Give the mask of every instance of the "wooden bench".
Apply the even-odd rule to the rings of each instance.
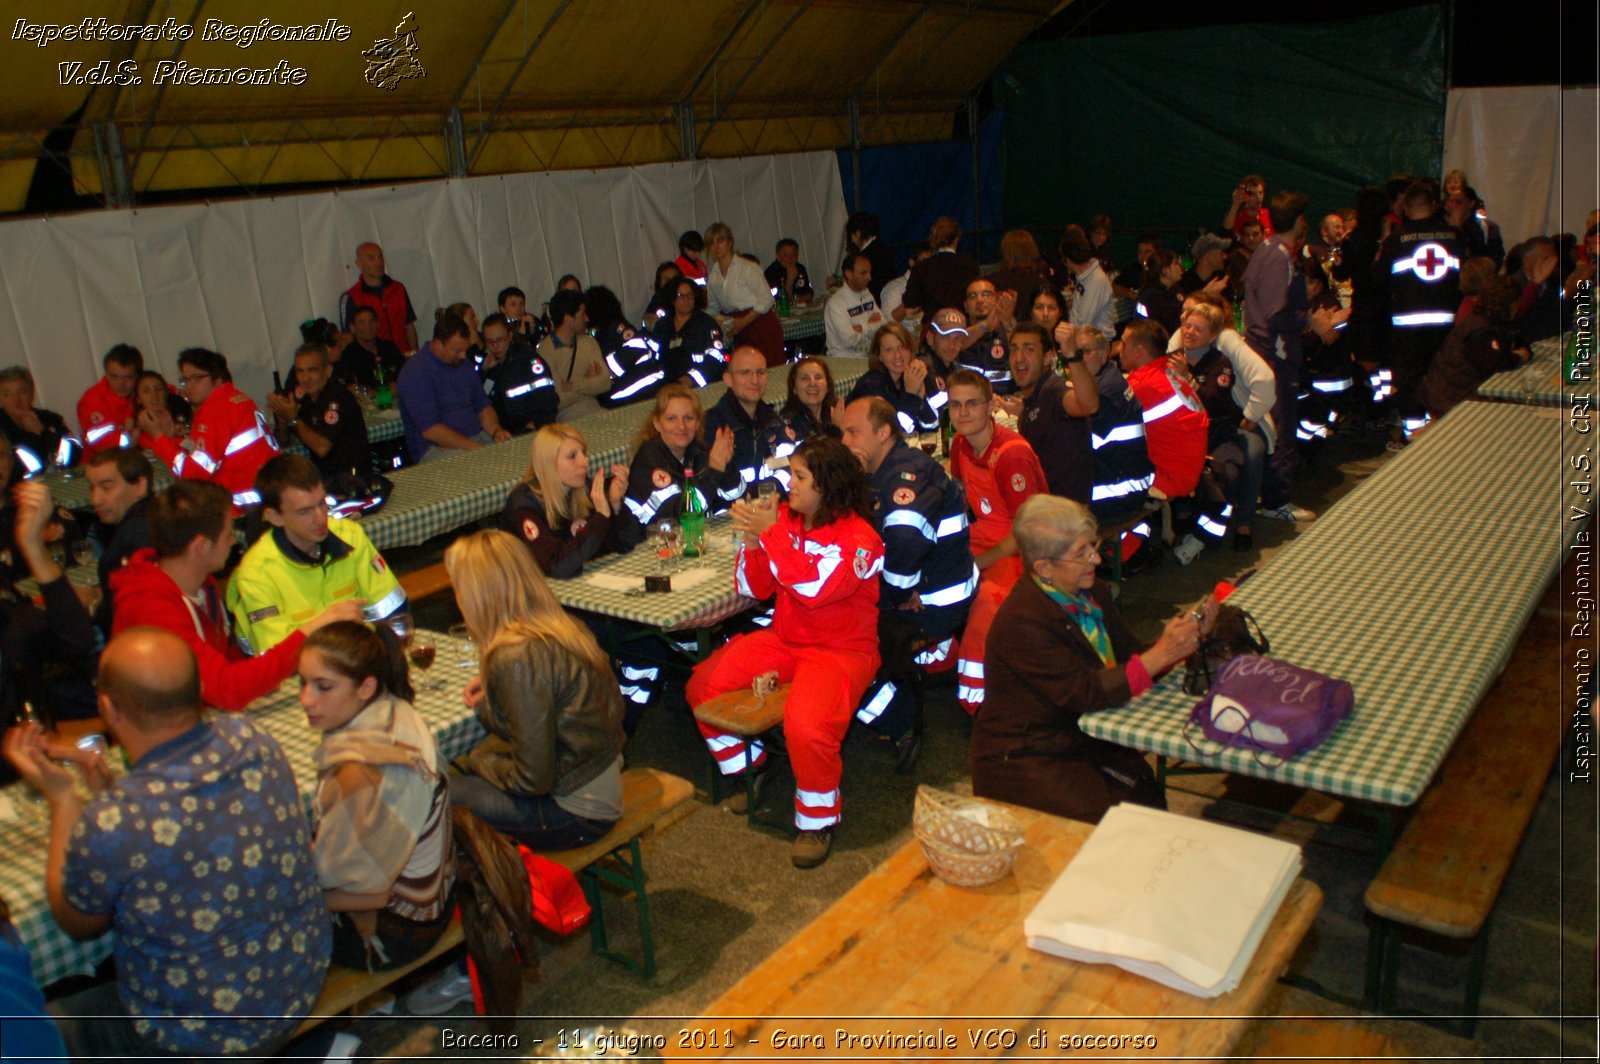
[[[1489,918],[1559,752],[1562,723],[1558,638],[1568,620],[1562,616],[1559,579],[1548,591],[1498,680],[1486,693],[1365,895],[1373,920],[1367,960],[1366,1008],[1392,1012],[1400,948],[1400,927],[1411,927],[1452,939],[1473,940],[1465,990],[1466,1034],[1474,1030],[1482,985]]]
[[[666,828],[678,818],[671,815],[689,802],[694,787],[682,778],[652,769],[632,768],[622,773],[624,814],[605,837],[585,846],[542,854],[579,876],[592,909],[589,925],[592,952],[621,964],[647,980],[656,973],[656,961],[641,846],[641,837],[654,829]],[[464,942],[460,918],[453,920],[437,944],[424,957],[399,968],[373,973],[332,965],[313,1009],[296,1031],[297,1036],[329,1019],[380,995],[390,985]],[[633,894],[641,943],[640,955],[636,957],[609,948],[600,891],[608,883]]]
[[[767,735],[766,747],[770,756],[781,756],[783,752],[781,730],[787,699],[793,684],[784,683],[763,698],[758,699],[749,687],[739,688],[717,696],[692,709],[696,721],[751,740]],[[722,773],[713,755],[708,782],[708,796],[713,805],[721,800]],[[753,775],[746,770],[742,775],[748,804],[746,815],[750,824],[767,823],[757,818],[756,797],[751,788]]]
[[[451,590],[453,586],[442,561],[432,565],[398,576],[398,582],[411,602],[415,603],[430,596]]]

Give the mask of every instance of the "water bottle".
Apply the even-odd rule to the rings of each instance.
[[[686,466],[684,480],[684,503],[679,517],[681,550],[684,557],[701,557],[705,538],[706,515],[704,506],[694,484],[694,471]]]
[[[376,375],[377,387],[375,395],[375,404],[378,410],[387,410],[392,408],[394,404],[393,392],[388,382],[381,361],[376,364]]]

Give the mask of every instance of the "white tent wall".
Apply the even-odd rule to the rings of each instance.
[[[1600,191],[1597,187],[1597,117],[1600,113],[1600,99],[1594,86],[1563,89],[1556,85],[1457,89],[1447,95],[1443,170],[1462,169],[1486,204],[1490,217],[1499,224],[1508,246],[1532,236],[1568,232],[1581,236],[1586,214],[1600,205]]]
[[[353,251],[363,240],[382,244],[390,274],[407,285],[425,341],[437,306],[464,300],[486,315],[501,287],[523,287],[533,308],[546,301],[563,273],[613,288],[631,319],[644,308],[657,264],[675,257],[678,234],[722,219],[734,229],[738,248],[769,262],[777,239],[794,237],[815,277],[827,275],[842,255],[846,212],[835,153],[826,151],[739,159],[708,160],[603,170],[518,174],[369,189],[0,222],[0,365],[26,364],[39,384],[39,403],[75,421],[75,401],[100,374],[100,357],[116,342],[130,342],[144,351],[147,364],[176,381],[176,354],[186,346],[207,346],[226,354],[238,385],[260,401],[270,386],[272,370],[289,368],[303,319],[337,316],[339,295],[354,282]]]

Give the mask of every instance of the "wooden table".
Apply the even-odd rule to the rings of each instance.
[[[1302,878],[1294,883],[1238,989],[1210,1000],[1193,997],[1108,965],[1083,964],[1032,950],[1024,943],[1023,920],[1092,833],[1092,826],[1010,805],[1025,831],[1025,843],[1009,876],[985,888],[952,887],[934,877],[915,840],[910,840],[831,907],[707,1008],[686,1030],[716,1043],[678,1054],[678,1059],[757,1057],[788,1059],[934,1058],[1008,1056],[1201,1057],[1223,1055],[1234,1045],[1308,930],[1321,903],[1320,889]],[[919,1039],[897,1047],[838,1044],[839,1030],[863,1037],[891,1034]],[[1100,1047],[1063,1045],[1063,1038],[1110,1039]],[[825,1050],[780,1039],[822,1037]],[[1137,1035],[1157,1040],[1153,1048],[1136,1049],[1128,1040]],[[1043,1030],[1044,1046],[1028,1045],[1028,1036]]]

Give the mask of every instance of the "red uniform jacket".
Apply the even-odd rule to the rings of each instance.
[[[203,602],[198,605],[189,600],[169,575],[158,566],[154,549],[148,547],[135,553],[123,567],[110,576],[113,599],[113,635],[134,626],[152,626],[172,632],[187,642],[198,661],[202,699],[206,704],[232,713],[244,709],[250,702],[270,692],[294,672],[305,636],[298,630],[259,657],[247,658],[229,637],[221,592],[210,578],[203,587]]]
[[[379,339],[391,342],[404,352],[409,345],[406,328],[411,316],[407,313],[410,304],[404,284],[386,276],[381,296],[375,295],[366,289],[359,278],[346,294],[350,307],[370,307],[378,315]]]
[[[1033,494],[1048,492],[1046,476],[1032,447],[1019,433],[996,423],[993,436],[982,457],[974,455],[971,445],[964,436],[956,436],[951,443],[950,475],[963,483],[972,518],[969,535],[974,556],[980,555],[996,546],[1010,534],[1013,516],[1022,503]]]
[[[1187,497],[1194,492],[1205,463],[1209,422],[1204,408],[1188,379],[1175,378],[1168,370],[1165,359],[1156,359],[1128,375],[1127,380],[1143,409],[1147,453],[1155,468],[1155,478],[1152,487],[1171,499]]]
[[[103,377],[84,393],[77,404],[76,413],[86,451],[90,454],[105,450],[134,445],[134,436],[126,428],[135,419],[135,402],[133,397],[123,398],[116,395]]]
[[[261,466],[281,452],[270,432],[267,421],[250,398],[229,382],[221,382],[195,411],[189,438],[193,450],[186,450],[172,437],[162,437],[151,440],[151,447],[178,477],[215,481],[233,494],[236,509],[257,502],[252,485]]]
[[[829,647],[869,655],[878,653],[877,623],[880,574],[884,560],[881,538],[866,520],[852,513],[821,527],[806,530],[802,518],[781,504],[777,522],[762,535],[758,548],[741,547],[735,582],[740,593],[759,600],[778,594],[772,628],[790,646]]]

